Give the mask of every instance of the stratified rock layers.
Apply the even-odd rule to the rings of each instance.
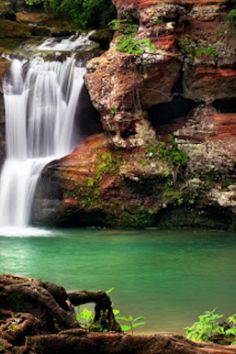
[[[86,83],[94,107],[99,111],[105,135],[94,135],[86,140],[69,156],[49,166],[43,175],[34,212],[36,223],[41,221],[63,225],[147,226],[173,227],[192,226],[211,228],[227,228],[235,226],[236,199],[235,168],[236,160],[236,52],[235,31],[230,20],[230,6],[221,1],[165,0],[113,0],[120,18],[127,18],[138,27],[135,39],[149,39],[156,48],[156,52],[147,52],[141,55],[135,55],[119,52],[117,48],[117,38],[121,33],[116,33],[108,51],[98,58],[92,59],[87,65]],[[50,185],[46,194],[43,190],[42,185]]]
[[[109,50],[99,57],[88,61],[85,80],[93,106],[99,111],[104,134],[91,136],[80,144],[71,155],[49,165],[44,171],[38,190],[33,212],[34,223],[45,223],[61,225],[75,225],[132,226],[136,227],[147,226],[175,227],[190,226],[217,228],[235,228],[236,197],[236,68],[236,52],[235,29],[230,18],[231,5],[220,0],[161,0],[114,0],[119,19],[128,18],[130,23],[137,27],[136,40],[147,39],[157,48],[155,52],[146,48],[145,53],[138,55],[124,53],[117,50],[118,37],[122,34],[116,31]]]

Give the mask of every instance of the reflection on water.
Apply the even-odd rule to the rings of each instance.
[[[236,282],[236,234],[230,233],[225,233],[189,231],[174,232],[150,230],[142,231],[73,229],[69,230],[52,231],[52,237],[42,237],[12,238],[0,237],[0,272],[39,277],[64,285],[68,289],[104,289],[115,288],[112,297],[116,307],[124,314],[143,315],[146,323],[145,330],[182,331],[184,327],[192,323],[197,315],[208,309],[217,308],[218,312],[229,314],[235,312]]]

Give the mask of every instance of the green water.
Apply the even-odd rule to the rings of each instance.
[[[0,273],[9,273],[42,278],[61,284],[70,290],[75,289],[104,289],[115,288],[112,298],[116,306],[123,314],[144,315],[146,324],[142,331],[173,331],[182,332],[184,327],[192,323],[197,315],[208,309],[217,308],[218,311],[227,315],[236,312],[235,306],[236,292],[236,233],[189,231],[173,232],[150,230],[142,231],[96,230],[67,230],[55,231],[52,237],[0,237]]]

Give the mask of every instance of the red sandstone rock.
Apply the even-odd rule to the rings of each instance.
[[[225,98],[234,97],[236,96],[236,70],[229,68],[222,69],[214,67],[200,66],[190,66],[187,70],[185,74],[185,96],[194,100],[199,101],[204,100],[202,101],[211,102],[217,99]]]

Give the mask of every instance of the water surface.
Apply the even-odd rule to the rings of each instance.
[[[192,231],[181,231],[133,230],[129,231],[115,230],[70,229],[66,230],[55,231],[48,237],[0,237],[0,272],[36,277],[55,282],[64,286],[69,290],[78,289],[107,289],[114,287],[112,298],[116,307],[120,309],[123,314],[144,315],[146,324],[142,330],[149,331],[173,331],[182,332],[184,327],[190,324],[205,310],[217,308],[218,312],[228,315],[236,312],[235,306],[236,290],[236,233]]]

